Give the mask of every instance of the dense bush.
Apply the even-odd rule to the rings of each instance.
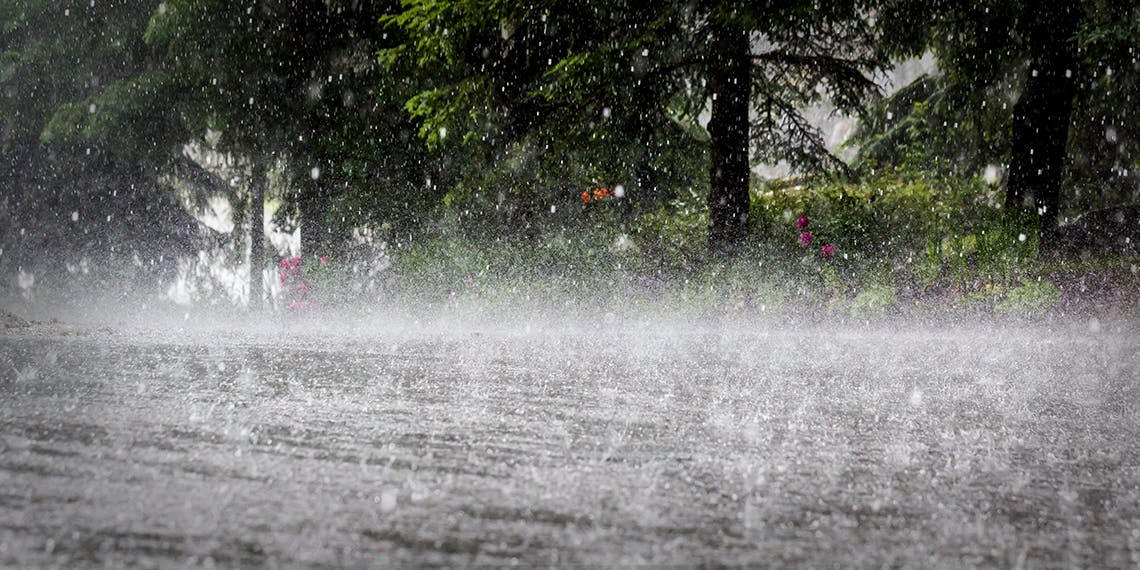
[[[1056,289],[1041,273],[1035,229],[1011,223],[1002,215],[997,188],[980,179],[924,178],[891,171],[853,181],[810,179],[769,183],[755,190],[751,211],[752,232],[740,254],[730,261],[708,256],[704,237],[708,218],[703,195],[685,190],[667,203],[647,211],[623,210],[621,202],[589,203],[566,224],[528,233],[506,225],[493,230],[484,222],[474,230],[455,217],[440,224],[432,233],[396,251],[393,262],[402,298],[459,305],[472,300],[550,302],[607,309],[648,301],[674,309],[705,311],[742,310],[773,313],[804,309],[863,318],[892,314],[899,307],[984,307],[989,311],[1030,312],[1053,305]]]

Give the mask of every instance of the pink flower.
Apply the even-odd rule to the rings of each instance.
[[[800,216],[796,223],[796,227],[798,230],[802,230],[806,228],[810,225],[810,219],[806,216]]]
[[[281,283],[285,283],[287,281],[288,277],[288,272],[283,270],[279,272],[279,276]]]
[[[810,232],[803,232],[800,234],[799,241],[800,245],[805,247],[811,244],[813,237]]]
[[[824,244],[820,250],[820,254],[823,258],[827,259],[831,259],[835,252],[835,247],[831,244]]]
[[[279,263],[279,268],[286,268],[290,267],[290,263],[288,259],[283,258]]]
[[[297,284],[296,290],[303,293],[308,292],[310,289],[306,282],[302,281]]]
[[[328,262],[329,260],[329,256],[325,255],[327,256],[322,256],[318,259],[320,264],[324,264]]]
[[[314,308],[316,308],[316,303],[312,303],[304,300],[294,300],[288,307],[289,310],[296,311],[302,311]]]

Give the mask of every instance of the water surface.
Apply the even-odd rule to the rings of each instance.
[[[606,319],[590,323],[320,327],[288,322],[271,328],[109,329],[44,325],[0,333],[0,565],[17,567],[282,566],[709,564],[883,566],[1137,567],[1140,557],[1140,335],[1111,327],[1028,325],[922,327],[623,322]]]

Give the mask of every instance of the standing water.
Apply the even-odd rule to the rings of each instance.
[[[294,321],[272,329],[88,329],[49,324],[5,331],[0,337],[0,563],[9,567],[321,566],[358,567],[506,564],[575,566],[679,564],[880,567],[1136,567],[1140,560],[1140,337],[1135,331],[1042,325],[886,328],[814,325],[792,329],[753,323],[680,324],[633,319],[562,324],[520,322],[496,327],[444,323],[326,328]]]

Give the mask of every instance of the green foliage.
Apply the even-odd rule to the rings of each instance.
[[[709,135],[698,120],[709,104],[709,73],[724,62],[707,41],[712,25],[729,25],[764,36],[771,45],[753,58],[751,71],[752,141],[756,161],[786,161],[805,170],[842,167],[824,146],[820,133],[803,118],[800,110],[827,97],[842,110],[854,112],[875,88],[866,75],[879,67],[870,49],[864,2],[795,2],[761,7],[750,3],[726,1],[695,5],[689,2],[526,2],[519,0],[489,4],[472,0],[405,0],[402,12],[383,18],[390,28],[406,35],[407,41],[381,52],[381,60],[392,66],[409,65],[430,77],[422,89],[408,101],[407,109],[422,122],[421,134],[430,144],[442,145],[456,139],[477,154],[468,175],[448,199],[455,204],[477,195],[504,192],[514,207],[533,212],[591,185],[623,184],[634,207],[652,209],[676,197],[671,190],[704,185],[708,175],[707,150]]]
[[[752,216],[760,234],[783,235],[788,247],[794,247],[799,234],[793,227],[798,216],[807,215],[812,221],[811,231],[817,236],[813,246],[829,242],[836,246],[838,254],[865,260],[888,259],[894,257],[914,258],[924,252],[930,240],[940,241],[942,237],[974,223],[975,217],[969,208],[988,207],[990,198],[987,188],[975,181],[947,180],[940,182],[900,177],[888,171],[858,182],[817,181],[792,186],[776,184],[762,189],[753,204]]]
[[[1034,267],[1039,245],[1031,220],[1022,224],[1005,219],[998,204],[997,189],[978,179],[912,177],[908,172],[885,170],[858,182],[806,180],[778,183],[761,188],[753,203],[752,214],[759,237],[767,239],[767,247],[787,257],[803,255],[816,260],[824,242],[835,246],[835,260],[827,265],[846,272],[840,287],[853,289],[874,284],[875,276],[894,275],[922,289],[949,286],[968,291],[976,283],[1011,283]],[[795,226],[798,216],[806,216],[811,220],[812,246],[806,249],[798,243],[799,233]]]
[[[295,311],[305,311],[342,306],[351,303],[352,295],[344,262],[327,256],[319,256],[314,255],[305,257],[297,256],[284,258],[277,265],[277,281],[281,289],[280,299],[285,309]]]
[[[646,213],[639,218],[634,225],[633,233],[644,251],[646,260],[668,270],[677,271],[693,266],[707,253],[706,240],[706,233],[708,225],[708,212],[706,203],[695,189],[689,189],[685,196],[671,201],[668,205]]]
[[[1047,310],[1060,300],[1060,295],[1056,287],[1049,280],[1037,280],[1021,279],[1021,285],[1008,290],[1004,297],[996,306],[996,310],[1008,313],[1027,314],[1040,313]]]
[[[172,150],[190,138],[181,122],[161,105],[170,100],[182,87],[161,71],[155,71],[111,83],[83,100],[61,104],[44,129],[40,140],[49,144],[75,147],[96,146],[106,154],[123,161],[142,160],[158,168],[167,165],[174,157]]]
[[[8,37],[18,49],[5,52],[0,77],[13,84],[2,92],[21,94],[13,108],[39,113],[25,133],[59,148],[90,149],[122,161],[153,165],[159,175],[185,177],[187,168],[201,170],[182,155],[181,146],[192,142],[254,162],[286,164],[283,217],[304,218],[306,243],[315,235],[344,242],[354,226],[385,225],[400,233],[416,225],[454,183],[448,171],[464,160],[462,153],[429,153],[415,136],[418,126],[401,107],[418,85],[405,74],[392,74],[374,60],[375,51],[396,40],[376,24],[388,3],[267,0],[256,4],[211,0],[170,0],[157,5],[147,2],[100,2],[95,5],[63,1],[28,3],[5,14]],[[38,89],[52,95],[43,103],[34,96]],[[59,41],[60,36],[81,38],[75,45]],[[228,184],[215,184],[209,191],[228,191]],[[50,20],[65,11],[71,15],[60,22]],[[92,29],[107,29],[109,33],[91,34]],[[19,131],[6,127],[5,136]],[[50,79],[57,84],[39,88]]]
[[[1082,59],[1079,71],[1078,92],[1076,97],[1070,146],[1070,160],[1067,184],[1069,188],[1068,205],[1076,212],[1119,205],[1140,203],[1140,127],[1136,102],[1140,100],[1140,47],[1140,4],[1113,0],[1086,0],[1086,17],[1075,38]]]
[[[623,234],[611,231],[585,230],[581,232],[550,235],[538,242],[513,240],[505,238],[476,240],[442,235],[412,243],[394,253],[393,268],[398,277],[398,294],[405,300],[436,305],[449,304],[460,306],[475,303],[545,303],[588,302],[596,308],[611,307],[628,291],[632,275],[629,271],[638,258],[633,242]]]
[[[220,147],[267,160],[270,154],[286,158],[289,189],[283,196],[309,227],[304,236],[335,235],[344,241],[353,226],[386,224],[397,232],[405,232],[439,201],[449,185],[448,162],[463,162],[461,152],[448,157],[427,152],[414,136],[418,127],[401,109],[417,82],[381,67],[374,59],[374,52],[394,41],[375,22],[390,7],[385,2],[263,1],[252,11],[246,4],[211,0],[173,0],[151,20],[146,39],[166,52],[165,62],[186,86],[174,105],[201,134],[208,128],[221,132]]]
[[[876,104],[860,124],[851,142],[860,146],[858,159],[864,170],[884,165],[969,178],[992,166],[1000,173],[1010,163],[1014,106],[1030,72],[1029,32],[1038,3],[948,0],[938,2],[910,1],[883,4],[876,20],[879,30],[878,48],[889,58],[918,57],[929,50],[937,61],[938,73],[922,77]],[[1136,65],[1135,45],[1140,45],[1140,5],[1116,0],[1085,0],[1079,3],[1079,25],[1072,41],[1077,45],[1076,88],[1066,161],[1064,209],[1073,213],[1140,200],[1136,183],[1140,161],[1140,135],[1135,118],[1136,105],[1120,103],[1140,100],[1140,69]]]
[[[397,250],[397,266],[404,279],[432,291],[493,293],[539,275],[557,291],[610,291],[668,275],[683,280],[675,294],[715,306],[720,295],[748,306],[794,306],[810,298],[854,314],[872,314],[918,291],[966,296],[1011,292],[1035,267],[1039,245],[1036,221],[1006,219],[997,187],[976,178],[980,168],[1007,163],[1012,106],[1027,74],[1027,2],[792,2],[760,4],[728,0],[706,2],[406,0],[402,2],[169,0],[162,2],[14,1],[0,5],[0,105],[0,140],[4,171],[37,173],[1,181],[6,219],[33,201],[44,179],[60,185],[73,173],[111,173],[105,189],[134,186],[158,193],[169,176],[193,185],[181,147],[193,141],[236,156],[238,163],[283,165],[281,219],[298,220],[327,243],[305,243],[306,254],[347,238],[353,228],[369,225]],[[708,41],[717,25],[751,32],[750,113],[753,162],[784,162],[805,171],[843,170],[800,110],[827,99],[843,112],[860,113],[874,89],[867,77],[890,59],[933,52],[941,68],[873,106],[861,125],[859,176],[756,185],[750,215],[752,231],[737,262],[707,259],[710,131],[701,124],[710,104],[709,76],[725,62]],[[1139,139],[1133,102],[1140,99],[1136,47],[1140,38],[1140,9],[1132,1],[1084,0],[1075,42],[1081,58],[1069,169],[1071,208],[1136,201]],[[41,200],[56,218],[79,209],[88,198],[77,192],[60,201]],[[621,185],[624,197],[583,203],[581,192]],[[800,246],[795,220],[810,217],[811,247]],[[831,260],[820,255],[823,243],[837,248]]]
[[[849,309],[851,316],[858,318],[881,316],[897,305],[898,301],[894,288],[888,285],[878,284],[866,288],[858,293],[852,301]]]
[[[505,196],[494,205],[505,203],[531,217],[591,187],[623,185],[629,204],[655,204],[669,198],[668,189],[700,177],[704,164],[699,146],[691,143],[681,126],[659,112],[639,113],[662,95],[649,91],[655,76],[642,72],[637,77],[594,75],[601,67],[610,68],[619,50],[575,53],[576,45],[594,45],[607,39],[621,10],[603,4],[584,11],[553,2],[544,5],[522,2],[499,3],[489,10],[478,2],[406,2],[404,11],[386,19],[410,37],[408,43],[382,52],[381,59],[391,64],[410,63],[431,78],[427,88],[407,102],[412,114],[423,121],[421,133],[431,145],[452,145],[451,140],[473,150],[476,158],[464,179],[448,196],[448,201],[474,207],[476,195]],[[662,23],[666,11],[653,10],[643,14],[650,23],[628,18],[621,23],[647,31]],[[676,81],[676,77],[664,73],[659,81]]]
[[[794,186],[771,186],[754,195],[753,211],[758,223],[738,256],[728,261],[708,257],[702,238],[708,214],[698,192],[692,191],[685,197],[625,219],[612,209],[584,207],[558,229],[549,228],[528,237],[489,233],[449,208],[450,215],[425,238],[392,251],[396,286],[392,298],[463,311],[494,311],[498,307],[533,307],[616,312],[641,305],[694,317],[739,314],[773,317],[872,319],[912,314],[951,311],[1040,315],[1053,309],[1061,296],[1052,276],[1060,269],[1037,260],[1037,243],[1031,227],[1012,225],[993,202],[995,188],[975,179],[916,179],[885,172],[859,183],[809,178]],[[811,219],[808,228],[816,237],[809,249],[799,245],[796,219],[806,213]],[[838,246],[830,260],[819,254],[823,240]]]
[[[87,290],[124,291],[134,287],[153,288],[157,280],[177,270],[171,265],[151,261],[198,252],[196,221],[178,207],[157,174],[171,159],[171,144],[183,132],[170,120],[149,113],[160,106],[149,99],[163,97],[149,80],[153,53],[141,38],[155,5],[148,1],[13,0],[0,3],[0,109],[0,227],[0,274],[9,277],[18,270],[36,273],[38,285],[48,287],[75,279],[72,270],[81,264]]]
[[[162,165],[168,158],[168,143],[180,133],[170,121],[151,113],[159,93],[149,76],[151,52],[142,37],[154,5],[138,0],[94,4],[68,0],[30,2],[19,0],[0,7],[0,93],[0,106],[11,111],[0,116],[0,147],[8,151],[16,146],[36,146],[42,141],[76,145],[89,144],[88,134],[99,133],[104,143],[100,149],[123,161]],[[108,90],[122,80],[128,83],[124,88]],[[124,117],[117,125],[112,125],[111,117]],[[85,134],[88,123],[95,125]]]

